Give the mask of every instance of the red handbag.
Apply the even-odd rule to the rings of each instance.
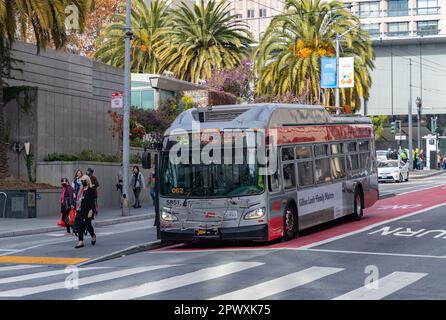
[[[57,225],[61,227],[66,227],[67,225],[63,218],[63,214],[61,213],[60,212],[60,217]]]
[[[74,225],[75,223],[76,211],[73,209],[71,209],[69,215],[69,221],[70,225]]]

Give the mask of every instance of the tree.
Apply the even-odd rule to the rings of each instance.
[[[389,117],[385,115],[381,115],[379,116],[370,116],[372,123],[374,127],[374,134],[375,140],[379,139],[381,136],[384,130],[384,126],[388,121]]]
[[[93,9],[87,16],[85,26],[83,33],[74,32],[69,34],[69,41],[67,42],[66,49],[71,52],[77,54],[89,57],[92,57],[97,50],[97,40],[105,26],[107,26],[113,22],[112,17],[117,14],[124,13],[125,9],[124,4],[126,0],[95,0]]]
[[[8,176],[7,151],[7,146],[5,142],[5,126],[4,109],[5,105],[3,91],[5,84],[5,78],[9,75],[13,62],[11,55],[11,47],[18,34],[20,39],[27,39],[31,30],[38,52],[49,45],[59,48],[63,47],[67,40],[65,21],[65,9],[72,4],[78,8],[78,20],[80,31],[84,26],[85,16],[91,5],[90,0],[56,0],[46,1],[24,0],[2,0],[0,3],[0,179]]]
[[[249,31],[246,23],[236,19],[236,15],[230,15],[229,3],[212,0],[207,2],[200,0],[199,4],[194,4],[190,7],[184,2],[176,9],[172,10],[169,15],[169,27],[159,31],[167,40],[157,43],[154,50],[158,55],[163,68],[173,72],[174,76],[180,79],[197,83],[201,79],[206,80],[211,78],[212,74],[215,70],[231,69],[237,66],[248,57],[253,38]]]
[[[156,73],[162,72],[158,59],[153,49],[156,44],[163,40],[163,36],[159,31],[163,28],[167,28],[167,2],[164,0],[154,0],[148,9],[145,0],[132,0],[131,24],[133,35],[131,43],[131,68],[133,72]],[[97,43],[99,48],[93,56],[97,59],[113,66],[123,68],[125,63],[125,43],[124,39],[125,35],[126,18],[125,14],[117,14],[112,17],[113,23],[107,26],[99,38]]]
[[[320,57],[335,57],[335,42],[336,34],[341,34],[353,27],[351,31],[345,34],[340,42],[340,55],[354,57],[355,88],[341,89],[341,105],[349,105],[354,110],[360,107],[361,99],[368,99],[371,82],[370,71],[373,67],[374,54],[368,34],[361,29],[359,19],[344,8],[344,4],[338,1],[324,2],[317,0],[285,0],[285,13],[274,18],[260,43],[256,53],[257,59],[255,70],[259,80],[256,87],[258,95],[269,95],[278,96],[289,93],[297,97],[303,97],[306,104],[321,104],[323,93],[327,105],[334,105],[334,90],[326,90],[322,92],[319,84],[320,78]]]

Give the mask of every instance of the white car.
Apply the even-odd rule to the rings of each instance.
[[[387,160],[383,161],[378,161],[378,182],[385,181],[389,181],[398,182],[409,181],[409,167],[408,163],[405,163],[401,160]]]
[[[387,159],[387,152],[389,151],[383,150],[377,150],[376,153],[378,162],[379,161],[386,161]]]

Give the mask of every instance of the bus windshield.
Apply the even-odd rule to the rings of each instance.
[[[183,164],[185,163],[173,164],[169,159],[169,152],[164,151],[161,155],[161,175],[160,194],[164,196],[182,198],[207,197],[205,198],[220,197],[244,196],[260,194],[264,191],[264,179],[263,175],[259,175],[259,164],[251,164],[244,161],[240,164],[227,164],[222,162],[217,164],[213,163],[209,164],[190,164]]]

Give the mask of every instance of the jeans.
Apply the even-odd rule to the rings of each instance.
[[[76,218],[76,223],[79,229],[78,230],[78,237],[79,241],[83,241],[84,234],[85,230],[87,230],[92,238],[93,236],[94,238],[95,234],[94,229],[92,225],[92,219],[87,217],[88,218],[82,218],[77,215]]]
[[[133,206],[137,207],[140,206],[140,202],[139,197],[141,192],[141,188],[133,188],[133,190],[135,198],[135,205]]]

